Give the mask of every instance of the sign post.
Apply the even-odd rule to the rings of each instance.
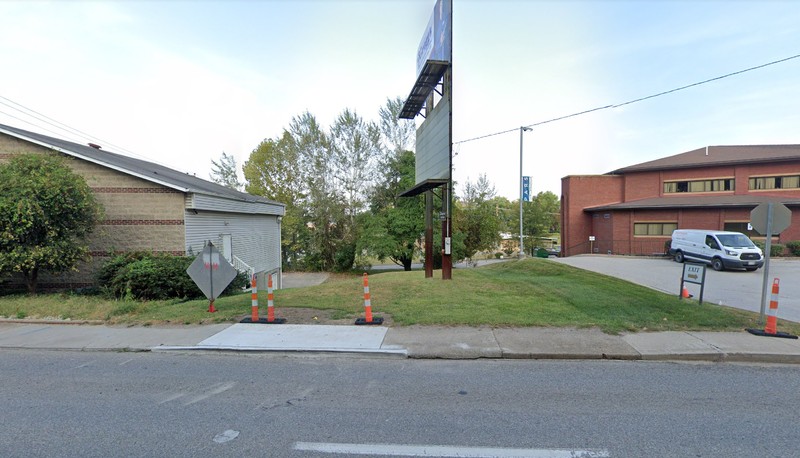
[[[781,203],[768,202],[760,204],[751,211],[751,226],[759,233],[766,236],[764,255],[763,277],[762,284],[762,292],[760,306],[759,324],[763,324],[765,316],[769,275],[769,263],[770,261],[772,234],[779,234],[789,226],[791,222],[791,210]]]
[[[216,247],[209,241],[207,241],[200,256],[198,256],[186,270],[187,273],[209,300],[209,313],[217,312],[214,306],[214,301],[236,276],[237,272],[225,258],[221,256]]]

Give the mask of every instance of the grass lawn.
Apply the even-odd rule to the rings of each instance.
[[[741,330],[747,327],[757,327],[758,314],[691,300],[684,300],[618,279],[542,259],[529,259],[494,264],[474,269],[455,269],[452,281],[443,281],[438,273],[431,279],[425,279],[423,271],[379,273],[369,277],[373,314],[386,318],[391,325],[426,325],[596,327],[608,333],[677,330]],[[12,318],[69,318],[75,320],[99,320],[114,324],[150,325],[155,324],[191,324],[236,321],[250,314],[250,294],[244,294],[220,298],[214,303],[218,313],[209,314],[207,301],[161,301],[139,302],[111,301],[96,297],[54,294],[33,297],[23,296],[0,297],[0,315]],[[360,276],[338,275],[320,286],[275,291],[276,316],[303,316],[291,312],[302,310],[318,311],[333,320],[351,320],[363,315],[363,284]],[[798,334],[800,324],[779,320],[778,330]],[[266,291],[260,291],[261,316],[266,316]],[[290,318],[289,323],[304,324]]]

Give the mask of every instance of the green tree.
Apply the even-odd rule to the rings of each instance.
[[[375,184],[378,171],[377,164],[381,152],[380,133],[376,125],[365,121],[353,111],[346,109],[336,118],[330,133],[332,160],[330,164],[338,193],[344,197],[346,205],[346,211],[351,220],[365,209],[368,192]]]
[[[478,251],[495,249],[500,241],[501,220],[497,213],[493,200],[496,195],[495,188],[488,180],[485,174],[481,174],[475,183],[467,181],[464,187],[464,195],[457,203],[458,211],[455,217],[457,230],[464,234],[465,256],[470,259]]]
[[[415,139],[416,125],[413,120],[401,119],[399,118],[404,102],[400,96],[393,99],[387,98],[386,104],[379,109],[379,128],[385,144],[388,150],[394,155],[410,150]]]
[[[238,190],[242,189],[243,184],[239,179],[237,173],[237,164],[234,156],[228,155],[223,151],[219,161],[212,160],[212,170],[210,176],[212,181],[232,189]]]
[[[58,274],[75,269],[77,262],[90,259],[87,238],[101,217],[101,207],[83,178],[73,172],[60,157],[52,155],[19,154],[15,156],[6,164],[0,165],[0,274],[20,273],[24,278],[29,292],[35,295],[39,273],[44,272]]]
[[[305,195],[298,148],[291,133],[285,131],[279,139],[265,139],[253,150],[243,167],[246,182],[245,190],[249,193],[266,197],[286,205],[281,225],[281,235],[283,267],[288,270],[299,268],[309,234],[306,224],[304,201]]]
[[[418,253],[421,239],[424,234],[424,201],[422,195],[413,197],[396,197],[403,191],[412,187],[415,179],[415,160],[414,153],[410,151],[403,151],[390,159],[384,172],[382,183],[376,187],[371,197],[371,208],[369,214],[363,218],[363,229],[357,247],[357,252],[364,252],[382,260],[389,259],[409,272],[414,258]]]
[[[526,237],[543,237],[549,234],[559,232],[560,218],[560,202],[558,197],[553,193],[549,191],[539,192],[530,202],[523,202],[523,230]]]

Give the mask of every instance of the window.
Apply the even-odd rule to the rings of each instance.
[[[724,231],[737,232],[743,233],[749,237],[758,237],[760,236],[756,231],[752,229],[749,222],[725,222],[723,228]]]
[[[749,189],[753,190],[792,189],[796,189],[800,188],[800,175],[791,175],[789,176],[755,177],[749,179]]]
[[[735,180],[732,178],[725,179],[681,181],[664,182],[663,187],[665,194],[691,192],[689,193],[710,192],[716,192],[733,191]]]
[[[667,222],[639,222],[634,224],[634,236],[671,236],[672,232],[677,229],[677,223]]]

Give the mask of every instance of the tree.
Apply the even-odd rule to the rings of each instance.
[[[282,227],[285,268],[291,263],[315,270],[346,270],[352,267],[361,233],[370,219],[367,215],[370,199],[380,175],[396,154],[385,154],[388,148],[382,144],[381,130],[376,123],[365,121],[353,111],[345,109],[336,119],[328,132],[324,131],[314,116],[307,112],[294,118],[280,139],[266,139],[252,152],[244,167],[247,192],[268,197],[286,204],[286,213]],[[413,123],[395,122],[395,138],[403,138],[413,131]],[[391,116],[391,110],[399,111],[400,103],[399,99],[387,107],[386,116]]]
[[[400,119],[399,117],[404,103],[402,97],[397,97],[394,99],[387,98],[386,105],[380,108],[379,112],[380,122],[379,126],[384,142],[392,154],[399,154],[405,151],[410,150],[415,138],[416,126],[414,120]]]
[[[231,155],[230,156],[223,152],[219,162],[212,159],[212,171],[210,175],[212,181],[232,189],[239,190],[243,187],[243,183],[239,179],[237,173],[237,166],[235,158]]]
[[[380,134],[376,125],[365,121],[354,112],[345,109],[336,119],[331,129],[331,151],[333,161],[329,164],[332,168],[335,185],[340,194],[344,196],[347,214],[353,222],[355,216],[365,208],[367,192],[376,183],[377,163],[381,151]]]
[[[357,252],[365,252],[376,257],[382,261],[388,259],[401,266],[407,271],[411,271],[411,265],[416,254],[424,231],[424,203],[422,196],[408,197],[396,197],[403,191],[413,186],[415,177],[415,161],[414,152],[405,151],[391,158],[384,173],[382,183],[376,187],[371,197],[371,209],[369,215],[364,218],[364,227],[357,248]]]
[[[464,241],[466,257],[471,258],[477,252],[483,250],[493,250],[500,242],[501,219],[497,214],[493,200],[496,195],[495,188],[488,180],[485,174],[481,174],[475,184],[467,180],[464,189],[464,197],[458,201],[458,211],[456,215],[456,228],[465,235]]]
[[[284,268],[297,268],[304,251],[305,242],[308,237],[308,229],[305,223],[305,213],[303,203],[305,196],[305,191],[302,179],[302,169],[297,146],[291,133],[285,131],[279,139],[265,139],[252,151],[249,158],[244,164],[243,169],[246,183],[245,190],[249,193],[266,197],[286,205],[281,225],[281,237],[283,262]]]
[[[553,193],[549,191],[539,192],[530,202],[523,203],[524,219],[523,229],[526,236],[533,237],[542,237],[552,233],[559,233],[560,215],[560,202],[558,197]]]
[[[83,178],[76,174],[65,164],[63,159],[53,155],[21,154],[13,157],[9,163],[0,166],[0,274],[18,273],[23,275],[29,293],[35,294],[39,273],[44,272],[58,274],[75,269],[76,263],[90,259],[87,238],[101,217],[102,208]]]

